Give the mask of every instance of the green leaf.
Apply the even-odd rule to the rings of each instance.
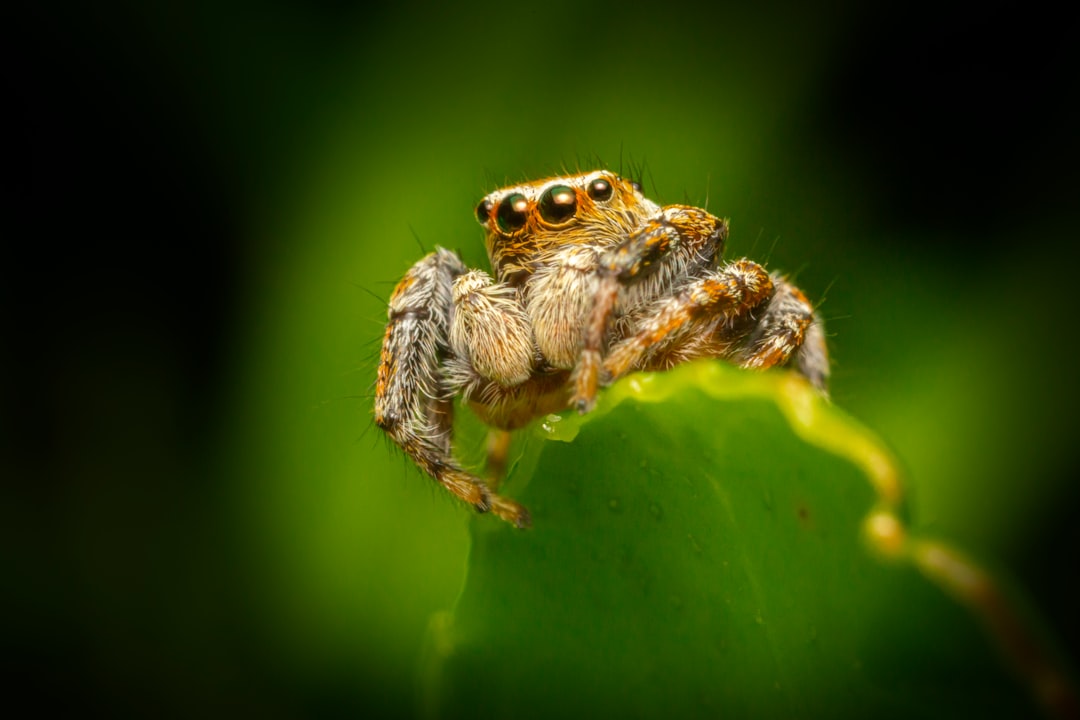
[[[552,717],[597,714],[616,717],[955,717],[962,714],[1021,718],[1069,699],[1068,686],[998,582],[953,547],[907,530],[897,465],[880,441],[790,373],[745,373],[716,361],[684,365],[668,373],[635,375],[607,390],[590,416],[548,416],[503,490],[532,510],[534,529],[520,532],[484,516],[474,520],[467,581],[454,611],[434,618],[421,668],[427,714],[445,717]],[[1043,697],[1034,698],[1027,685],[1042,687]]]

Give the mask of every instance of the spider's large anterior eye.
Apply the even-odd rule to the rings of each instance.
[[[477,219],[482,225],[486,225],[489,219],[492,208],[491,202],[486,198],[477,205],[475,212]]]
[[[553,224],[563,223],[573,217],[576,211],[577,198],[573,189],[564,185],[557,185],[551,187],[544,193],[539,202],[539,211],[542,218],[547,222]]]
[[[590,183],[587,191],[592,200],[605,201],[611,198],[613,191],[612,185],[605,178],[597,178]]]
[[[527,221],[527,213],[528,205],[526,197],[519,193],[513,193],[505,198],[499,205],[496,216],[499,228],[504,232],[513,232],[524,227]]]

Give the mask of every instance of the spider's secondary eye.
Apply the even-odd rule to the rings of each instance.
[[[636,181],[632,181],[631,184],[636,193],[641,193],[642,191],[642,184]]]
[[[522,228],[526,224],[528,203],[524,195],[517,192],[506,197],[499,205],[496,216],[499,228],[504,232],[513,232]]]
[[[589,184],[588,193],[592,199],[600,201],[605,201],[611,198],[613,189],[610,183],[602,177],[594,180]]]
[[[486,198],[478,204],[475,210],[477,220],[481,225],[486,225],[490,217],[492,206],[489,200]]]
[[[550,188],[544,193],[539,202],[539,209],[541,217],[546,221],[553,224],[563,223],[573,217],[576,211],[576,196],[572,188],[562,185],[557,185]]]

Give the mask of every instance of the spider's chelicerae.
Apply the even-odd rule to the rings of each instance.
[[[661,206],[643,196],[640,185],[603,170],[512,186],[488,194],[475,210],[486,231],[486,247],[493,273],[468,269],[455,253],[439,248],[413,265],[392,293],[377,378],[374,419],[422,470],[480,512],[489,511],[521,528],[531,524],[525,507],[493,491],[505,465],[510,432],[536,417],[571,407],[586,413],[593,405],[599,388],[632,371],[665,369],[695,358],[720,357],[752,369],[791,365],[824,392],[829,369],[822,325],[804,294],[782,277],[747,259],[724,262],[722,256],[728,222],[690,205]],[[493,429],[488,444],[488,482],[465,470],[451,454],[453,399],[459,395]]]

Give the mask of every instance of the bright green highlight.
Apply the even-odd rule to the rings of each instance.
[[[907,563],[885,561],[867,546],[902,526],[898,477],[890,453],[867,431],[795,377],[785,373],[747,373],[715,361],[626,378],[604,393],[594,414],[547,417],[534,433],[557,441],[528,447],[505,490],[533,512],[534,529],[521,533],[485,517],[474,520],[468,578],[454,613],[433,621],[422,669],[425,709],[435,716],[551,717],[603,713],[609,716],[856,717],[949,717],[961,712],[992,717],[1020,717],[1036,711],[1026,689],[1011,675],[976,616]]]

